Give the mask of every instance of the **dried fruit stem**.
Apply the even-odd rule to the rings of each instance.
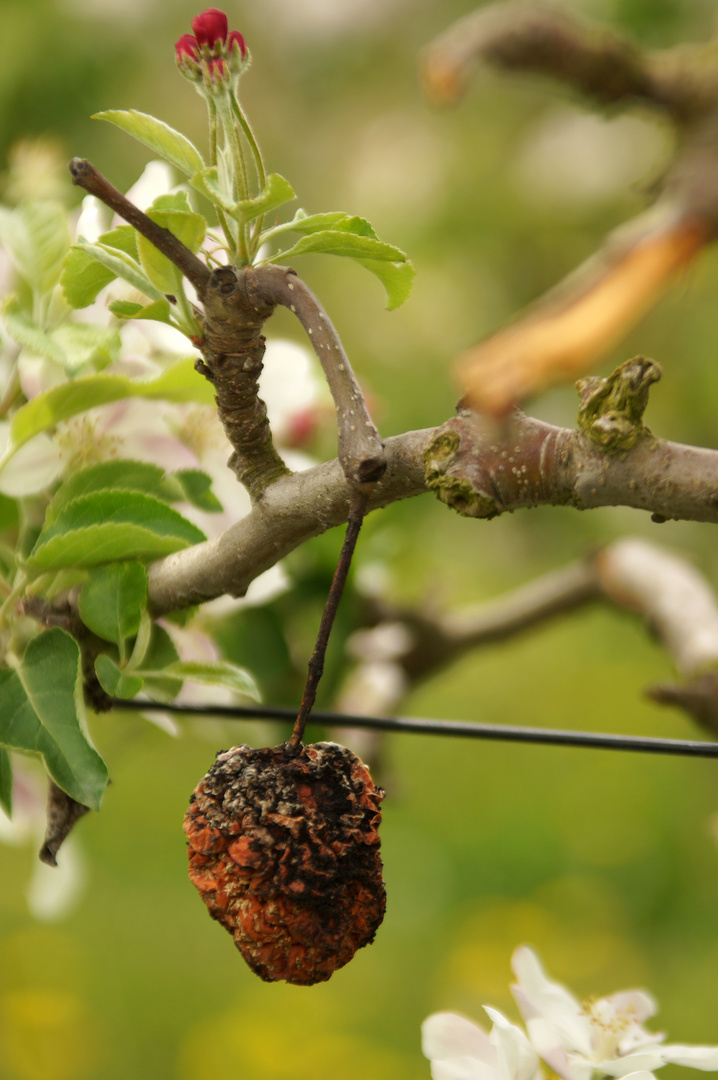
[[[288,744],[292,756],[296,755],[301,748],[305,727],[315,701],[317,688],[323,672],[326,651],[330,634],[351,564],[352,558],[367,506],[369,495],[365,492],[355,492],[351,500],[346,533],[338,562],[324,608],[314,649],[308,665],[308,675],[303,696],[290,740]]]

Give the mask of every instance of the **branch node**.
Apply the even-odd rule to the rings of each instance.
[[[478,459],[475,463],[476,467],[468,477],[459,456],[462,440],[451,419],[438,430],[427,446],[424,452],[425,479],[427,488],[435,493],[436,497],[463,516],[488,519],[498,516],[504,509],[493,490],[489,473],[480,468]]]
[[[651,432],[641,421],[647,405],[650,387],[661,378],[661,368],[654,360],[641,356],[637,356],[621,364],[608,378],[592,376],[578,380],[579,403],[578,424],[583,434],[609,454],[627,451],[634,447],[640,438],[651,437]]]

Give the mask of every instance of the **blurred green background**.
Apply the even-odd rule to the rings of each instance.
[[[535,945],[550,972],[582,995],[645,985],[660,1001],[659,1029],[680,1042],[718,1042],[718,792],[716,763],[577,750],[504,746],[416,736],[390,736],[385,747],[383,844],[389,911],[375,943],[324,985],[308,989],[263,984],[248,971],[223,930],[211,922],[186,878],[182,818],[190,793],[220,747],[282,735],[236,725],[189,723],[175,740],[138,718],[108,716],[92,730],[113,776],[103,810],[77,827],[87,885],[76,907],[59,922],[31,917],[24,894],[36,863],[36,843],[0,847],[0,1071],[1,1080],[203,1080],[227,1075],[256,1080],[407,1080],[430,1075],[419,1049],[419,1023],[432,1010],[454,1008],[480,1019],[483,1002],[511,1011],[509,955],[522,941]],[[328,309],[364,382],[383,434],[441,423],[453,410],[452,357],[494,329],[589,254],[605,232],[634,213],[670,149],[670,132],[641,111],[607,121],[585,111],[570,93],[536,80],[482,73],[459,110],[439,112],[422,101],[416,65],[420,48],[471,5],[463,0],[266,0],[228,6],[231,27],[243,30],[254,58],[243,97],[271,168],[289,177],[307,211],[342,209],[368,216],[382,237],[405,248],[419,271],[413,294],[399,311],[386,313],[379,284],[354,266],[329,259],[306,259],[300,270]],[[3,161],[21,138],[54,139],[60,157],[87,156],[122,189],[134,182],[148,159],[142,148],[114,129],[88,119],[95,110],[132,107],[151,112],[203,143],[203,104],[174,70],[173,45],[199,7],[174,0],[3,0],[0,131]],[[636,620],[598,606],[462,661],[414,693],[404,711],[417,715],[700,738],[683,716],[649,705],[641,695],[645,684],[672,677],[669,661]],[[713,580],[718,580],[718,556],[710,527],[675,522],[658,527],[637,511],[534,510],[488,523],[465,521],[426,496],[373,516],[357,560],[381,560],[390,573],[389,593],[403,601],[451,606],[492,597],[622,534],[638,534],[683,551]],[[653,392],[646,421],[661,436],[715,447],[718,256],[712,251],[601,369],[641,351],[663,364],[664,380]],[[652,47],[703,38],[713,27],[710,0],[590,0],[569,4],[630,32]],[[313,620],[340,537],[331,535],[310,544],[291,564],[299,579],[319,582],[294,622],[296,654],[307,656]],[[260,675],[267,701],[291,701],[298,683],[270,632]],[[543,396],[530,409],[553,422],[573,423],[576,393],[569,387]],[[240,612],[222,638],[234,659],[249,663],[247,622]],[[269,333],[297,336],[288,318],[277,315]]]

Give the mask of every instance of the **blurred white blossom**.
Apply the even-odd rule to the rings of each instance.
[[[512,968],[519,982],[511,988],[527,1029],[528,1036],[492,1008],[483,1007],[495,1024],[490,1037],[478,1025],[453,1013],[439,1013],[429,1017],[422,1026],[422,1049],[430,1060],[433,1080],[539,1080],[542,1061],[562,1080],[593,1080],[602,1076],[630,1080],[654,1080],[652,1070],[669,1063],[718,1072],[718,1047],[664,1044],[665,1035],[646,1031],[642,1023],[656,1013],[657,1005],[644,990],[626,990],[604,998],[593,998],[581,1004],[567,989],[547,978],[534,951],[523,945],[513,955]]]
[[[519,982],[512,989],[532,1043],[540,1057],[564,1080],[587,1080],[594,1075],[624,1077],[639,1072],[648,1072],[670,1062],[709,1071],[718,1070],[718,1048],[663,1044],[664,1035],[648,1033],[642,1023],[657,1012],[657,1004],[644,990],[628,990],[581,1004],[562,986],[549,980],[532,950],[524,946],[514,952],[512,967]]]
[[[522,1030],[511,1023],[497,1010],[484,1007],[494,1026],[489,1035],[478,1025],[461,1016],[450,1013],[436,1013],[426,1019],[422,1026],[422,1051],[431,1062],[431,1073],[433,1080],[536,1080],[540,1075],[537,1056]]]
[[[57,867],[50,867],[36,858],[25,892],[29,912],[40,922],[58,922],[75,908],[85,889],[87,878],[85,861],[79,841],[74,835],[66,839],[58,856]],[[46,794],[37,777],[24,768],[15,755],[13,763],[13,816],[11,821],[0,809],[0,843],[16,846],[30,845],[37,851],[41,849],[46,826]]]

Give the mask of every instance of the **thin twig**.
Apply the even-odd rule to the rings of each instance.
[[[179,269],[195,288],[201,299],[210,277],[210,270],[183,243],[168,230],[158,225],[124,196],[87,160],[75,158],[68,164],[73,183],[97,198],[125,220],[147,239]]]
[[[326,651],[331,631],[347,578],[356,544],[368,503],[368,493],[355,491],[351,501],[346,532],[339,558],[322,616],[314,649],[308,665],[308,675],[304,692],[289,744],[291,754],[296,754],[301,746],[304,730],[316,698],[317,688],[323,672]]]
[[[380,479],[386,468],[384,444],[370,417],[366,403],[338,334],[319,301],[305,283],[289,268],[271,265],[256,267],[254,283],[263,300],[287,307],[302,324],[321,364],[336,407],[338,430],[338,457],[347,479],[354,484],[371,484]]]

